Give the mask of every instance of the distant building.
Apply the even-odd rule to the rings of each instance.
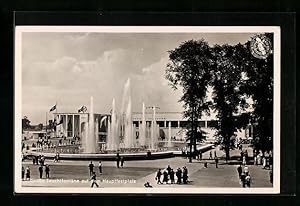
[[[186,137],[186,130],[187,120],[182,117],[182,113],[178,112],[156,112],[156,121],[159,126],[159,131],[160,140],[167,140],[169,136],[169,127],[170,127],[172,139],[176,141],[184,141]],[[89,113],[65,113],[54,113],[56,122],[62,121],[62,123],[56,127],[56,136],[60,136],[72,137],[76,136],[81,138],[84,136],[84,132],[85,124],[87,124],[89,119]],[[105,143],[107,135],[108,129],[108,121],[111,121],[111,114],[99,114],[95,113],[94,115],[95,127],[98,127],[96,131],[98,131],[98,143]],[[197,122],[206,133],[207,141],[211,142],[215,141],[214,132],[215,134],[215,128],[218,124],[218,120],[207,117],[204,117]],[[142,122],[142,112],[132,112],[132,119],[137,139],[139,136],[139,129]],[[250,130],[242,130],[239,132],[237,132],[237,139],[250,137],[253,132],[250,128]],[[146,112],[145,115],[146,124],[150,126],[153,119],[153,112]]]

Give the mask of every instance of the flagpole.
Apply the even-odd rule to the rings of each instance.
[[[46,126],[45,124],[46,128],[45,126],[46,134],[46,139],[47,137],[47,111],[46,114]]]
[[[56,119],[55,117],[56,122],[55,129],[55,137],[57,137],[57,123],[58,125],[57,118],[58,114],[57,113],[57,100],[56,102],[55,106],[56,105],[55,109],[56,113],[55,111],[56,115]]]

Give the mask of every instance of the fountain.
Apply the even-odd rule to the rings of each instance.
[[[178,147],[178,143],[174,142],[172,144],[171,131],[171,122],[168,122],[168,142],[159,143],[160,127],[156,120],[156,106],[149,107],[152,109],[152,115],[151,122],[146,121],[146,109],[144,101],[142,104],[142,115],[138,131],[137,129],[137,125],[133,123],[132,114],[132,102],[130,88],[130,78],[125,82],[121,105],[121,109],[118,111],[116,107],[116,102],[113,97],[112,104],[111,115],[106,115],[99,120],[100,116],[94,114],[93,96],[90,99],[90,103],[89,114],[83,114],[80,126],[81,130],[80,131],[82,142],[81,146],[79,145],[69,145],[61,146],[60,150],[61,154],[60,157],[64,159],[82,159],[86,160],[97,159],[115,160],[115,154],[118,152],[125,157],[131,159],[141,159],[148,158],[148,150],[151,150],[151,158],[157,158],[174,157],[173,151],[159,151],[162,147],[164,150],[167,143],[168,150],[174,145]],[[100,133],[100,141],[104,141],[102,139],[105,132],[107,132],[106,140],[106,144],[101,144],[101,153],[95,154],[99,151],[97,139]],[[55,153],[50,148],[49,153],[44,151],[43,154],[47,157],[52,159],[56,152],[56,147],[55,149]],[[137,144],[136,135],[139,131],[139,140]],[[210,148],[214,145],[212,144],[204,146],[206,148]],[[38,152],[33,152],[34,156],[38,154]],[[70,148],[73,148],[72,152],[70,154]],[[106,128],[102,128],[103,124]],[[184,136],[182,132],[182,140]]]
[[[140,128],[139,142],[140,146],[145,146],[146,144],[146,126],[145,111],[145,105],[143,101],[142,108],[142,122]]]
[[[118,128],[119,124],[116,111],[115,103],[115,99],[113,99],[112,103],[111,118],[111,122],[108,121],[108,128],[107,145],[107,150],[118,150],[119,148],[119,132]]]
[[[153,111],[153,117],[150,128],[151,126],[150,132],[151,130],[151,134],[150,139],[151,137],[150,144],[150,148],[151,150],[155,150],[156,148],[157,143],[159,134],[159,125],[157,125],[156,118],[156,107],[154,106],[152,107]]]
[[[123,140],[123,141],[121,145],[122,148],[132,148],[136,144],[135,140],[135,136],[134,127],[132,123],[132,105],[131,101],[130,84],[130,79],[128,79],[124,85],[124,89],[121,108],[120,114],[118,115],[116,109],[115,103],[115,99],[113,99],[111,117],[111,122],[108,129],[107,144],[107,150],[118,150],[120,147],[120,139],[122,136]]]
[[[124,146],[125,148],[129,148],[133,147],[133,137],[132,115],[131,100],[130,96],[129,99],[125,115],[125,127],[124,142]]]
[[[90,105],[89,118],[88,123],[85,124],[85,138],[84,153],[96,153],[96,141],[95,128],[94,119],[93,102],[93,97],[91,97],[90,101]]]

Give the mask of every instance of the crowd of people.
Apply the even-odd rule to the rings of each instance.
[[[176,184],[174,183],[181,184],[187,184],[188,182],[188,170],[186,166],[183,166],[182,170],[179,166],[176,171],[176,173],[168,164],[167,168],[162,171],[162,169],[159,169],[156,174],[155,180],[157,181],[157,184]],[[175,183],[175,175],[177,180]]]
[[[30,144],[25,143],[25,141],[22,142],[22,151],[25,150],[29,150],[31,149],[29,148],[42,150],[53,149],[63,146],[78,145],[80,144],[80,137],[76,136],[75,136],[71,138],[67,138],[64,136],[54,140],[50,141],[49,137],[45,137],[37,139],[37,140],[30,145]]]
[[[45,164],[45,156],[43,155],[39,155],[37,156],[33,156],[32,161],[33,165],[37,165],[40,180],[41,179],[43,178],[43,175],[44,173],[46,178],[50,178],[50,166],[49,164]],[[31,175],[31,171],[29,166],[26,167],[26,170],[23,165],[22,168],[22,180],[30,180]]]

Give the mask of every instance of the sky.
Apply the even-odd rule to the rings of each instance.
[[[249,40],[253,33],[129,33],[74,33],[62,32],[58,33],[52,32],[22,32],[22,116],[27,116],[32,124],[44,123],[46,114],[57,102],[57,112],[76,112],[83,105],[89,107],[90,97],[94,97],[94,112],[99,113],[110,113],[112,99],[115,98],[117,109],[120,109],[125,82],[130,78],[131,85],[132,107],[134,112],[140,112],[144,101],[146,106],[157,105],[160,111],[182,112],[182,107],[178,100],[182,94],[180,89],[175,91],[169,86],[165,76],[165,72],[168,61],[168,51],[175,49],[183,42],[191,39],[198,40],[203,38],[212,46],[216,44],[233,44],[244,43]]]

